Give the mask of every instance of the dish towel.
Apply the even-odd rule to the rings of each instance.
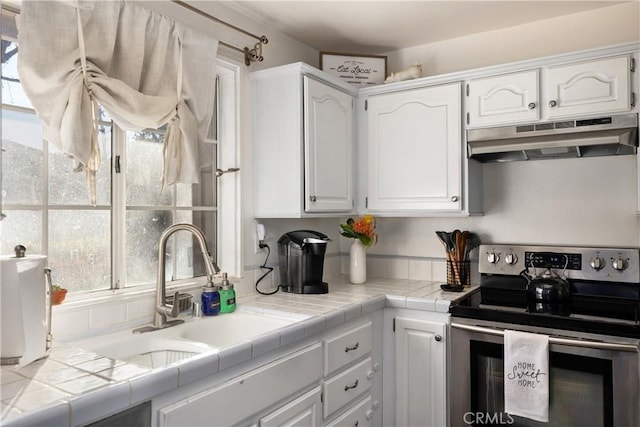
[[[523,417],[542,422],[548,422],[549,396],[549,366],[548,361],[549,337],[545,335],[506,330],[504,330],[504,379],[505,401],[505,412],[514,415]]]

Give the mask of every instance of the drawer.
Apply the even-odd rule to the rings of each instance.
[[[317,387],[291,402],[287,404],[261,419],[259,423],[260,427],[277,427],[281,426],[294,427],[309,427],[322,425],[321,408],[321,389],[318,385]]]
[[[325,424],[325,427],[352,426],[357,427],[368,427],[372,425],[373,415],[373,405],[371,396],[369,396],[348,410],[329,424]]]
[[[374,373],[372,366],[372,361],[370,357],[330,379],[324,382],[324,405],[323,412],[325,419],[351,401],[355,399],[371,388],[372,380]]]
[[[324,375],[327,376],[359,359],[371,352],[372,346],[372,322],[367,323],[325,340],[325,356]]]

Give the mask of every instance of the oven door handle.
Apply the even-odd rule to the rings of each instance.
[[[574,339],[554,336],[549,336],[549,343],[554,344],[589,348],[603,350],[621,351],[630,352],[639,352],[638,345],[605,342],[603,341],[594,341]],[[488,334],[498,336],[504,336],[504,330],[483,327],[479,326],[462,324],[452,322],[451,327],[467,331]]]

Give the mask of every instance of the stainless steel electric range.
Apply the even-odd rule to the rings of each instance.
[[[496,424],[562,426],[572,425],[607,426],[640,426],[640,249],[568,247],[486,244],[479,247],[480,287],[452,306],[450,353],[451,357],[450,418],[452,426]],[[516,330],[549,335],[550,391],[549,424],[504,414],[503,363],[503,330]]]

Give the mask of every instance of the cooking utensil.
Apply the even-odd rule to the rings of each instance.
[[[437,231],[435,232],[439,239],[445,247],[447,259],[447,284],[440,285],[443,290],[453,291],[462,291],[464,286],[469,286],[468,278],[470,273],[468,263],[469,252],[480,245],[480,239],[476,234],[468,231],[461,231],[456,228],[453,232]]]

